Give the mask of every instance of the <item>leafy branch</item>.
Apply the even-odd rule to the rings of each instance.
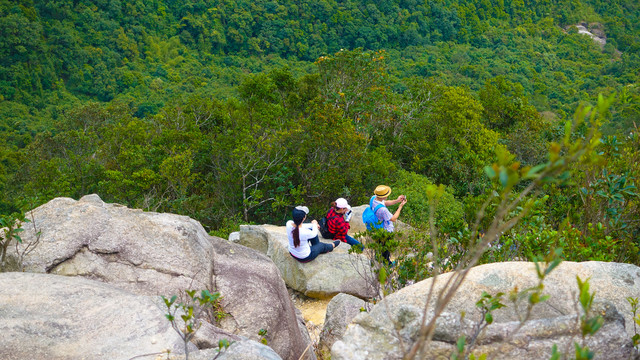
[[[200,296],[196,295],[196,290],[184,290],[189,297],[186,303],[177,302],[176,294],[169,299],[161,295],[168,312],[165,316],[170,322],[172,327],[184,342],[185,360],[189,359],[188,343],[192,340],[196,333],[200,328],[202,324],[202,318],[206,313],[207,307],[215,307],[219,300],[220,294],[216,292],[212,294],[207,290],[202,290]]]
[[[495,198],[499,199],[499,205],[488,229],[473,249],[465,255],[465,260],[459,263],[453,275],[449,277],[444,287],[435,297],[434,315],[428,322],[426,321],[428,309],[436,281],[436,276],[432,282],[423,311],[423,323],[420,329],[418,339],[404,357],[405,360],[413,359],[425,350],[430,343],[435,330],[436,320],[441,315],[464,281],[471,268],[476,265],[482,255],[493,241],[497,240],[502,234],[510,229],[531,210],[536,201],[528,196],[537,195],[537,189],[544,183],[565,181],[569,176],[568,165],[577,162],[591,162],[598,158],[594,151],[600,140],[599,127],[613,99],[600,96],[596,108],[588,106],[577,110],[574,117],[574,122],[566,121],[565,132],[562,144],[552,143],[549,150],[549,162],[537,166],[520,168],[519,162],[512,163],[512,156],[505,151],[498,151],[498,163],[484,169],[490,179],[496,181],[501,191],[495,191],[481,207],[472,230],[471,238],[476,238],[479,226],[487,206]],[[584,138],[573,140],[572,135],[574,128],[585,123],[588,116],[590,121],[588,133]],[[524,181],[530,182],[523,190],[514,195],[513,191],[516,185]],[[516,215],[510,218],[507,216],[518,206],[522,206],[522,210]]]

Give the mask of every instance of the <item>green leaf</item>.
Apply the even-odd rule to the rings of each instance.
[[[491,313],[487,313],[486,315],[485,313],[485,320],[487,323],[488,324],[492,324],[493,320],[493,318]]]
[[[385,268],[383,267],[381,267],[379,271],[378,278],[379,282],[382,284],[384,284],[386,281],[387,277],[387,273]]]
[[[500,181],[502,186],[507,188],[509,177],[506,169],[501,169],[499,176]]]
[[[230,345],[229,341],[226,339],[220,339],[218,345],[219,349],[223,349],[221,348],[227,349]]]
[[[556,249],[554,253],[554,258],[549,264],[544,273],[545,277],[547,275],[557,267],[562,261],[563,260],[559,257],[562,255],[561,249]]]
[[[536,272],[537,274],[539,279],[543,279],[544,277],[544,275],[542,271],[541,270],[539,262],[539,258],[534,258],[533,261],[535,266]]]
[[[537,177],[538,173],[542,170],[548,166],[548,164],[542,164],[535,166],[530,169],[529,170],[525,176],[526,179],[529,179]]]
[[[494,179],[496,175],[496,173],[492,166],[485,166],[484,170],[489,179]]]
[[[464,353],[464,349],[466,344],[466,337],[463,335],[462,335],[458,338],[457,343],[457,349],[460,354]]]
[[[553,344],[552,349],[552,353],[550,358],[548,359],[551,360],[560,360],[561,358],[561,354],[562,353],[558,352],[558,348],[556,344]]]
[[[592,335],[596,333],[602,326],[604,322],[604,320],[602,316],[598,316],[587,320],[588,332],[588,334]]]
[[[568,120],[567,122],[566,120],[565,127],[564,142],[565,146],[569,146],[571,142],[572,124],[572,122]]]

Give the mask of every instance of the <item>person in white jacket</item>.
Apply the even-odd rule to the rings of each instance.
[[[292,220],[287,221],[286,227],[289,243],[289,252],[293,258],[300,262],[308,262],[313,260],[320,254],[330,252],[339,245],[340,241],[335,241],[331,244],[320,242],[318,236],[319,225],[316,220],[306,224],[303,223],[309,211],[307,207],[303,206],[296,206],[292,212]]]

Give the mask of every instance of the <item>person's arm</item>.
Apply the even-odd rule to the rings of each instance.
[[[406,203],[406,198],[399,200],[401,201],[400,204],[397,209],[393,215],[390,220],[391,221],[395,222],[399,218],[401,211],[403,207]]]
[[[319,229],[320,227],[318,222],[314,218],[311,223],[312,225],[311,232],[312,230],[313,234],[312,238],[318,235]]]
[[[310,223],[305,223],[299,228],[303,231],[300,233],[304,233],[304,236],[307,237],[307,240],[313,238],[318,235],[319,226],[318,221],[314,220]]]
[[[403,201],[404,200],[406,200],[406,196],[404,195],[399,195],[397,199],[393,200],[386,200],[384,201],[384,205],[388,207],[388,206],[397,204]],[[394,219],[393,221],[395,221]]]

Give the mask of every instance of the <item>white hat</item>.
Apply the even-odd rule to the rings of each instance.
[[[339,198],[335,201],[337,209],[338,208],[346,208],[349,210],[351,210],[351,208],[346,199],[342,198]]]
[[[302,211],[306,214],[310,213],[309,212],[309,211],[308,207],[304,206],[296,206],[295,209],[298,210]]]

